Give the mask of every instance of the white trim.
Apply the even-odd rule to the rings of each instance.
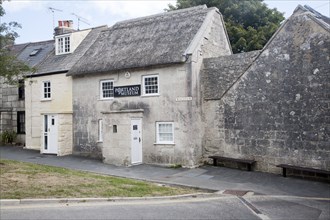
[[[153,74],[151,75],[143,75],[142,78],[142,92],[141,96],[147,97],[154,96],[159,96],[160,94],[160,87],[159,74]],[[145,91],[145,79],[148,78],[153,78],[151,77],[156,77],[157,79],[157,93],[150,93],[146,94]]]
[[[56,55],[60,55],[72,53],[72,35],[70,34],[66,34],[64,35],[56,36],[55,39],[55,53]],[[67,52],[65,52],[65,38],[69,38],[69,51]],[[63,39],[62,52],[59,52],[59,40],[62,39]]]
[[[100,80],[99,87],[99,96],[100,100],[107,100],[114,99],[114,96],[110,97],[103,97],[103,93],[102,86],[103,83],[112,82],[113,92],[113,96],[114,94],[114,80]]]
[[[175,138],[174,135],[174,122],[156,122],[156,142],[155,144],[173,145],[175,144],[174,139]],[[159,125],[165,125],[164,124],[173,126],[171,127],[172,141],[160,141],[159,132]]]
[[[102,125],[103,127],[103,123],[102,119],[99,119],[98,122],[98,142],[103,142],[103,128]]]
[[[52,100],[52,84],[50,80],[44,80],[46,81],[42,81],[41,90],[41,101],[48,101]],[[49,85],[50,90],[49,95],[50,93],[50,97],[46,97],[45,99],[45,90],[44,92],[45,88],[45,83],[49,83],[47,82],[51,83]]]

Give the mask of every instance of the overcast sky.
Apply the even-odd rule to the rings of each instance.
[[[56,27],[58,20],[73,20],[76,30],[78,25],[78,20],[76,15],[86,22],[80,21],[79,25],[81,29],[103,25],[112,26],[115,22],[124,20],[153,14],[162,13],[169,3],[175,5],[176,1],[158,0],[141,1],[139,0],[133,1],[123,0],[125,1],[113,0],[86,0],[82,1],[74,0],[13,0],[2,3],[7,14],[0,20],[3,22],[16,21],[22,25],[22,29],[17,30],[20,36],[15,42],[18,43],[32,42],[52,39],[53,35],[53,15]],[[290,16],[298,4],[310,6],[324,15],[330,16],[329,10],[330,6],[329,0],[312,0],[308,1],[292,0],[265,0],[264,2],[271,8],[277,8],[280,12],[284,12],[287,19]],[[51,13],[50,7],[55,9]]]

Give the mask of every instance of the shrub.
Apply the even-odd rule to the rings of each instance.
[[[1,135],[1,140],[3,144],[7,144],[15,142],[17,135],[15,131],[13,130],[4,130]]]

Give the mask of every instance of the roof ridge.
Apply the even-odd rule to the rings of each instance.
[[[158,17],[164,15],[170,15],[177,14],[189,11],[192,11],[200,9],[200,10],[204,9],[208,9],[206,5],[204,4],[205,5],[201,5],[188,8],[183,9],[175,10],[172,11],[159,13],[151,15],[135,18],[125,20],[117,22],[111,27],[110,28],[124,24],[136,22],[141,21],[152,18]]]

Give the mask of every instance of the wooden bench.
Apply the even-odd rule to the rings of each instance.
[[[217,162],[220,161],[226,161],[239,163],[248,165],[247,166],[247,170],[250,171],[252,170],[252,165],[257,161],[253,160],[245,159],[232,158],[220,156],[209,156],[209,158],[213,159],[213,165],[216,166],[217,166]]]
[[[304,167],[297,166],[286,164],[278,164],[280,165],[276,165],[276,167],[279,167],[283,169],[282,171],[283,177],[286,177],[287,175],[287,169],[303,171],[309,172],[313,173],[318,174],[330,175],[330,171],[323,170],[319,169]]]

